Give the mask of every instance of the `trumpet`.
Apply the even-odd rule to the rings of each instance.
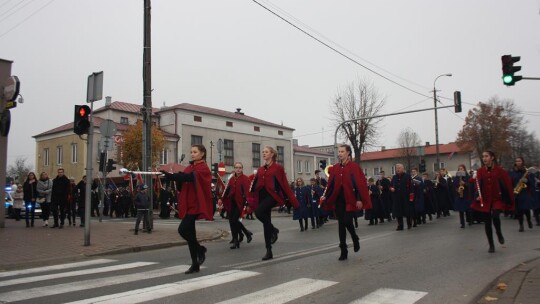
[[[465,187],[464,188],[465,183],[466,182],[464,182],[462,177],[460,177],[459,185],[458,190],[459,198],[463,198],[464,197],[464,193]]]

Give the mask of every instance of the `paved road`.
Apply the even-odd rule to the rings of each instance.
[[[278,242],[274,246],[274,260],[264,262],[260,260],[265,251],[262,239],[262,227],[258,221],[244,221],[248,228],[255,232],[252,244],[242,243],[240,250],[230,250],[226,239],[207,243],[208,250],[207,261],[199,274],[187,276],[182,273],[189,267],[189,254],[186,246],[127,254],[111,255],[96,259],[45,268],[36,267],[24,270],[0,273],[0,302],[44,303],[138,303],[220,303],[327,303],[471,303],[494,279],[518,264],[540,256],[540,228],[518,234],[516,221],[503,219],[503,228],[508,244],[498,247],[496,254],[489,254],[482,226],[476,225],[463,229],[458,228],[456,216],[438,220],[409,231],[396,232],[393,223],[368,227],[364,221],[360,221],[361,251],[355,255],[351,249],[348,261],[338,262],[337,226],[334,221],[320,229],[300,232],[296,222],[282,216],[275,216],[274,223],[281,231]],[[213,223],[203,222],[197,224],[203,229],[212,226],[227,230],[228,224],[223,219]],[[177,225],[178,221],[164,221],[160,225]],[[398,297],[386,302],[380,300],[391,296]]]

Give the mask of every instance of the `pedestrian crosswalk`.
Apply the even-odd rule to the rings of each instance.
[[[187,293],[196,292],[215,287],[227,289],[223,286],[243,286],[239,281],[260,278],[263,283],[259,290],[253,290],[236,297],[202,302],[228,304],[243,303],[286,303],[319,292],[329,293],[328,287],[336,286],[339,282],[314,278],[279,278],[279,284],[265,281],[264,273],[239,269],[233,269],[205,275],[191,276],[182,275],[190,265],[163,266],[158,263],[141,261],[125,263],[109,259],[98,259],[88,261],[14,271],[0,273],[0,303],[59,303],[82,304],[98,303],[102,304],[111,303],[176,303],[176,296],[183,299]],[[413,304],[427,293],[403,290],[381,289],[350,303],[402,303]],[[101,288],[109,288],[102,292]]]

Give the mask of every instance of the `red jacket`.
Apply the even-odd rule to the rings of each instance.
[[[213,220],[213,207],[211,187],[211,173],[205,161],[196,163],[190,165],[184,169],[183,174],[193,174],[193,179],[188,181],[183,181],[182,184],[180,194],[178,197],[178,210],[180,218],[184,218],[186,214],[199,214],[198,219]]]
[[[251,192],[258,192],[264,188],[280,206],[281,205],[285,204],[285,200],[288,200],[294,208],[298,208],[299,204],[289,184],[283,167],[277,163],[273,163],[269,166],[263,166],[258,169],[251,188]]]
[[[482,212],[490,212],[490,210],[514,210],[514,196],[511,179],[506,171],[500,167],[495,165],[489,172],[485,166],[484,166],[479,169],[477,173],[477,178],[480,186],[482,199],[483,199],[483,205],[482,207],[479,200],[474,200],[471,204],[472,209]],[[476,192],[476,197],[478,197],[477,189]]]
[[[245,202],[246,202],[249,190],[250,183],[249,178],[243,174],[239,176],[232,175],[228,182],[225,190],[222,197],[226,206],[227,206],[231,203],[233,199],[238,207],[238,210],[242,210]]]
[[[329,178],[328,184],[325,191],[326,204],[325,209],[330,211],[335,210],[336,201],[342,189],[345,199],[347,212],[354,212],[359,210],[356,206],[356,201],[361,201],[363,205],[362,209],[371,209],[372,207],[370,195],[369,195],[367,182],[360,166],[352,161],[349,161],[343,166],[339,163],[333,165]]]

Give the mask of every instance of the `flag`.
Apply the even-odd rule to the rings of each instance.
[[[159,177],[160,176],[156,174],[155,176],[154,189],[154,193],[155,193],[157,198],[159,199],[161,187],[161,181]]]
[[[455,152],[453,152],[448,155],[448,159],[452,159],[453,155],[454,157]]]

